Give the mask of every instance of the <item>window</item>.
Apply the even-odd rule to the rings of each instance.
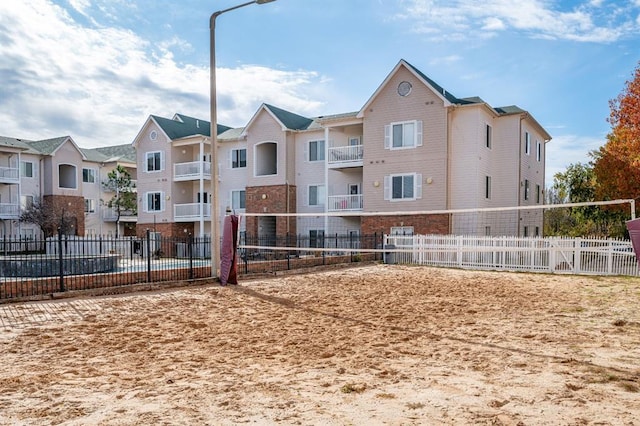
[[[23,177],[32,178],[34,177],[33,170],[33,162],[21,161],[20,164],[20,176]]]
[[[96,179],[96,170],[94,169],[83,168],[83,182],[86,183],[95,183]]]
[[[524,185],[524,200],[528,200],[529,198],[530,185],[528,180],[525,180]]]
[[[96,200],[92,199],[84,199],[84,203],[85,207],[84,209],[85,213],[95,213]]]
[[[541,162],[542,146],[541,142],[540,141],[536,141],[536,146],[537,154],[536,152],[537,161],[540,162]]]
[[[523,235],[524,237],[528,237],[529,235],[529,226],[525,226],[524,229]]]
[[[162,157],[162,152],[159,151],[155,152],[150,152],[146,153],[146,168],[147,172],[152,172],[159,171],[163,170]]]
[[[244,190],[239,190],[235,191],[232,191],[231,196],[231,205],[233,211],[238,210],[245,209],[246,207],[246,191]]]
[[[163,211],[163,201],[162,192],[147,192],[146,195],[146,210],[149,212],[158,212]]]
[[[490,125],[486,124],[485,139],[485,147],[491,149],[492,143],[492,129]]]
[[[491,226],[485,226],[485,234],[483,235],[487,236],[491,236]]]
[[[232,168],[245,168],[246,166],[247,150],[245,149],[235,149],[231,151],[231,158]]]
[[[360,137],[358,136],[356,137],[350,137],[349,140],[349,146],[356,146],[361,145]]]
[[[309,185],[308,196],[309,206],[320,206],[324,205],[325,199],[325,189],[324,185]]]
[[[530,136],[529,132],[525,132],[525,153],[526,155],[530,155],[531,143]]]
[[[76,167],[72,165],[66,164],[60,164],[58,167],[58,172],[59,188],[73,189],[77,189]]]
[[[197,195],[197,203],[210,203],[211,201],[209,197],[208,196],[208,192],[202,192],[204,193],[198,192]]]
[[[21,196],[21,209],[26,210],[32,207],[34,202],[34,196],[28,195],[25,195]]]
[[[491,176],[485,176],[485,198],[487,199],[491,199]]]
[[[385,126],[385,149],[391,149],[412,148],[418,146],[422,146],[422,121],[406,121],[408,122],[393,123]]]
[[[309,161],[325,161],[325,140],[317,140],[315,141],[309,141]]]
[[[393,201],[400,200],[412,200],[422,198],[422,188],[421,184],[422,178],[422,174],[403,174],[401,175],[395,175],[385,176],[385,200],[389,200]]]
[[[541,188],[539,184],[537,184],[536,187],[536,203],[538,203],[539,204],[541,200]]]
[[[254,149],[254,157],[255,176],[261,176],[278,175],[278,158],[277,143],[273,142],[263,142],[256,145]]]
[[[390,228],[390,234],[393,236],[413,236],[414,234],[414,227],[412,226],[396,226]]]
[[[324,230],[310,230],[309,233],[310,240],[309,245],[311,247],[319,248],[320,247],[324,247]]]

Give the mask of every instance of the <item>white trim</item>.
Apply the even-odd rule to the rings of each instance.
[[[147,173],[155,173],[164,171],[164,152],[159,150],[154,150],[156,151],[151,151],[145,152],[144,159],[144,172]],[[148,161],[150,154],[154,154],[154,158],[156,153],[160,153],[160,169],[156,170],[149,170],[148,167],[149,164]],[[155,157],[154,159],[154,168],[155,166]]]
[[[58,180],[58,189],[74,190],[78,190],[78,182],[77,169],[78,169],[77,165],[73,164],[65,163],[59,163],[58,166],[57,174]],[[74,168],[75,182],[75,187],[64,187],[60,186],[60,166],[70,166]]]

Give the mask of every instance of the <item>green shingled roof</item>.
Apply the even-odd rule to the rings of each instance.
[[[129,162],[136,163],[136,152],[131,144],[125,144],[121,145],[111,146],[95,148],[94,151],[96,151],[103,155],[109,159],[120,160]]]
[[[46,155],[50,155],[67,140],[71,136],[65,136],[43,140],[26,142],[31,148],[40,153]]]
[[[441,86],[427,76],[414,66],[405,60],[403,60],[406,64],[422,78],[426,81],[441,95],[447,99],[451,103],[455,104],[468,103],[460,99],[459,99],[447,91]]]
[[[174,119],[169,119],[153,115],[151,116],[172,141],[173,140],[196,135],[210,136],[210,122],[180,114],[175,114]],[[219,124],[217,126],[218,135],[230,129],[230,127]]]
[[[304,130],[308,128],[313,121],[312,119],[295,114],[268,104],[263,105],[270,110],[287,129],[294,130]]]

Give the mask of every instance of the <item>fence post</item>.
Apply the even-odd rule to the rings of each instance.
[[[61,229],[58,233],[58,250],[59,272],[59,289],[60,293],[65,291],[64,286],[64,276],[63,257],[63,253],[62,234]]]
[[[146,233],[147,257],[147,282],[151,282],[151,249],[150,234],[150,230],[148,229],[147,228]]]
[[[194,275],[193,272],[193,237],[190,233],[188,236],[188,246],[189,266],[189,279],[192,280]]]
[[[581,267],[582,245],[582,238],[577,237],[574,241],[574,273],[579,273],[583,271],[581,271],[582,265]]]

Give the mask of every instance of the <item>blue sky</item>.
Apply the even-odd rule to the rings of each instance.
[[[493,106],[517,105],[529,111],[554,138],[547,146],[547,186],[554,174],[572,163],[589,161],[586,153],[604,144],[608,130],[609,99],[616,98],[640,61],[640,1],[464,0],[278,0],[269,4],[249,6],[218,17],[216,34],[219,122],[232,126],[244,126],[263,101],[306,116],[358,111],[398,61],[404,58],[457,97],[479,96]],[[175,112],[209,120],[209,16],[214,12],[243,2],[227,0],[24,0],[0,2],[0,135],[37,140],[70,134],[80,146],[87,147],[131,143],[149,114],[171,117]]]

